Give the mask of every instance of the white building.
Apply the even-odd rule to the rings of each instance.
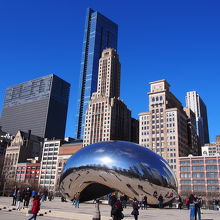
[[[42,157],[40,173],[39,184],[42,187],[44,187],[48,189],[49,190],[55,190],[55,187],[57,179],[58,159],[59,148],[63,142],[62,140],[48,140],[44,142]]]

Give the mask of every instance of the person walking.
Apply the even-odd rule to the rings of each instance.
[[[38,196],[35,196],[33,200],[32,213],[33,215],[27,220],[32,220],[32,219],[36,220],[37,216],[38,211],[39,213],[40,207],[40,200]]]
[[[53,191],[49,191],[48,196],[48,200],[51,201],[54,199]]]
[[[124,216],[122,212],[123,210],[122,206],[122,202],[120,200],[116,200],[116,201],[113,206],[111,211],[111,215],[113,218],[113,220],[120,220],[124,218]]]
[[[147,209],[147,196],[145,195],[142,202],[143,202],[143,209]]]
[[[20,192],[19,188],[16,194],[16,210],[20,210],[21,209],[20,205],[22,204],[20,204],[23,200],[21,190]]]
[[[79,203],[80,197],[80,192],[78,192],[77,194],[76,192],[75,199],[75,208],[79,208],[79,205],[80,201]]]
[[[133,212],[132,210],[131,215],[133,215],[135,220],[138,220],[139,210],[140,207],[138,202],[136,198],[134,198],[133,201],[132,205],[133,209]]]
[[[183,204],[182,199],[179,195],[178,202],[178,209],[182,209]]]
[[[163,208],[163,197],[161,193],[160,196],[158,198],[159,204],[159,208]]]
[[[127,195],[123,194],[122,195],[120,198],[121,203],[122,201],[122,208],[126,208],[127,206],[127,202],[128,198]]]
[[[12,192],[13,202],[12,201],[12,206],[15,206],[16,204],[16,196],[17,192],[17,188],[16,185]]]
[[[32,192],[31,192],[30,188],[27,188],[24,192],[24,207],[28,207],[29,206],[29,202],[31,197]]]
[[[189,202],[190,216],[190,220],[195,220],[195,201],[196,203],[194,195],[192,193],[189,197]]]
[[[31,198],[32,196],[34,198],[36,195],[36,191],[34,190],[32,190],[31,194]]]
[[[110,204],[112,208],[113,206],[117,200],[116,194],[114,193],[112,193],[110,199]]]

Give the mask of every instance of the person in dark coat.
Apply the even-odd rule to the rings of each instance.
[[[32,213],[33,215],[27,220],[32,220],[32,219],[36,220],[37,216],[38,211],[39,213],[40,207],[40,200],[38,196],[35,196],[33,200]]]
[[[163,197],[160,193],[160,196],[158,198],[159,204],[159,208],[163,208]]]
[[[29,206],[29,202],[31,197],[32,192],[31,192],[30,188],[27,188],[24,192],[24,197],[23,195],[24,201],[24,207],[28,207]]]
[[[130,214],[134,215],[134,219],[137,220],[138,220],[139,210],[140,207],[138,202],[136,198],[134,198],[133,201],[132,205],[133,209],[132,213]]]
[[[195,220],[195,206],[196,200],[194,195],[192,193],[189,197],[189,202],[190,216],[190,220]]]
[[[12,192],[13,202],[12,201],[12,206],[15,206],[16,204],[16,196],[17,192],[17,188],[16,185]]]
[[[122,212],[123,210],[122,206],[122,202],[119,200],[117,200],[114,204],[111,211],[111,215],[113,218],[113,220],[120,220],[124,218],[124,216]]]
[[[125,208],[127,207],[127,202],[128,198],[127,195],[123,194],[120,196],[120,200],[122,203],[122,207]]]
[[[143,204],[143,209],[147,209],[147,196],[145,195],[142,202]]]
[[[110,204],[113,208],[113,206],[117,200],[117,198],[115,194],[116,193],[112,193],[110,197]]]

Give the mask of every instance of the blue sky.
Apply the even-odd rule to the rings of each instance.
[[[138,113],[148,111],[148,100],[149,82],[165,78],[171,85],[171,90],[185,107],[185,96],[187,91],[196,90],[207,105],[210,137],[213,142],[216,134],[220,134],[220,103],[219,99],[220,69],[220,1],[216,0],[127,0],[113,0],[109,1],[97,0],[86,0],[82,1],[72,0],[1,0],[0,5],[0,106],[2,107],[6,88],[10,86],[52,73],[71,83],[71,90],[67,121],[66,136],[73,136],[78,90],[81,54],[86,8],[90,7],[100,12],[115,22],[119,25],[119,34],[118,51],[122,67],[121,78],[121,97],[131,110],[133,117],[138,118]]]

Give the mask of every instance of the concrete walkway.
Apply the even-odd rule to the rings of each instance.
[[[71,220],[91,220],[95,212],[95,204],[91,204],[85,203],[80,204],[80,208],[76,208],[69,202],[61,202],[59,198],[55,198],[52,202],[46,201],[41,204],[41,209],[39,213],[43,217],[39,216],[38,218],[44,220],[49,220],[57,218],[57,219],[62,220],[68,219]],[[165,209],[148,208],[147,210],[140,210],[139,220],[189,220],[189,210]],[[15,219],[13,216],[17,216],[16,217],[16,220],[24,219],[28,219],[27,209],[22,209],[21,211],[13,210],[16,207],[11,206],[12,198],[4,197],[0,197],[0,219]],[[220,211],[206,210],[202,210],[202,220],[220,220]],[[110,213],[110,207],[107,205],[100,205],[101,220],[111,220]],[[135,218],[130,214],[132,210],[130,206],[123,211],[125,216],[124,220],[130,220]]]

